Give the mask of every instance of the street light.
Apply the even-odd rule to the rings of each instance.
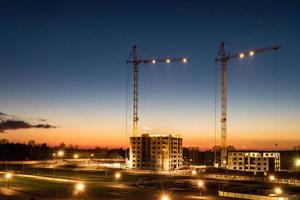
[[[74,154],[73,157],[75,159],[76,159],[80,156],[78,154]]]
[[[274,175],[270,175],[269,178],[270,181],[274,181],[276,179]]]
[[[116,179],[120,179],[121,177],[121,173],[117,172],[115,175],[115,177]]]
[[[64,151],[63,150],[59,150],[61,151],[57,151],[59,152],[57,153],[59,157],[63,157],[64,155]]]
[[[194,168],[192,171],[192,175],[196,175],[197,173],[197,172]]]
[[[9,173],[9,172],[5,174],[5,179],[7,179],[7,188],[11,187],[10,186],[10,180],[12,177],[12,173]]]
[[[201,180],[199,180],[197,184],[199,188],[202,188],[204,186],[204,182]]]
[[[275,194],[279,195],[282,194],[282,189],[278,187],[277,186],[274,190]]]
[[[82,195],[85,190],[85,184],[80,182],[78,183],[76,183],[75,188],[75,194],[79,194],[81,199],[83,199],[83,196]]]
[[[163,194],[160,199],[163,200],[170,200],[169,196],[165,194]]]
[[[300,158],[296,159],[295,163],[296,167],[300,167]]]
[[[83,192],[85,189],[85,185],[82,183],[77,183],[75,186],[75,190],[78,192]]]
[[[200,197],[201,195],[202,189],[204,185],[204,182],[202,180],[198,180],[198,183],[197,184],[200,190]]]

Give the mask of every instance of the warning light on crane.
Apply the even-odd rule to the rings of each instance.
[[[242,58],[244,58],[245,54],[244,56],[244,53],[240,53],[239,57]]]
[[[254,54],[254,51],[250,51],[249,54],[251,56],[255,55]]]

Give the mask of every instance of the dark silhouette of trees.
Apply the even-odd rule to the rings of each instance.
[[[64,143],[60,143],[60,145],[55,147],[50,147],[45,143],[41,144],[37,144],[34,140],[29,140],[28,144],[22,143],[11,143],[5,139],[0,139],[0,161],[11,161],[34,160],[40,160],[53,159],[53,153],[57,153],[60,150],[64,150],[64,159],[73,158],[73,154],[78,154],[80,158],[89,158],[93,159],[106,158],[111,158],[116,159],[121,158],[125,158],[125,150],[121,148],[116,148],[112,149],[95,147],[95,149],[81,149],[76,146],[71,145],[67,147]]]

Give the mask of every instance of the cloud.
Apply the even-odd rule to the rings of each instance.
[[[27,129],[32,128],[40,128],[45,129],[56,128],[56,126],[53,126],[49,124],[38,124],[34,125],[29,123],[22,120],[18,120],[8,119],[10,120],[0,121],[0,132],[3,132],[7,130]]]
[[[1,117],[2,116],[5,116],[8,115],[2,112],[0,112]]]

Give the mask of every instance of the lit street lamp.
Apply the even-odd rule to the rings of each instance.
[[[79,155],[78,154],[74,154],[73,157],[74,159],[78,159],[79,157]]]
[[[269,178],[270,181],[275,181],[275,179],[276,179],[274,175],[270,175]]]
[[[277,186],[274,190],[275,194],[278,195],[282,194],[282,189],[278,187]]]
[[[163,194],[160,199],[161,200],[171,200],[168,195],[164,194]]]
[[[10,186],[10,180],[12,177],[12,173],[6,173],[5,175],[5,179],[7,179],[7,188],[11,187]]]
[[[59,157],[63,157],[64,155],[64,151],[60,150],[60,152],[59,150],[57,154]]]
[[[191,174],[195,176],[197,173],[197,172],[194,168],[191,173],[193,173]]]
[[[77,183],[75,186],[75,193],[80,195],[80,198],[83,199],[83,193],[85,190],[85,184],[83,183]]]
[[[115,175],[115,177],[117,180],[121,178],[121,173],[117,172]]]
[[[300,167],[300,159],[296,159],[295,163],[296,167]]]
[[[204,182],[202,180],[198,180],[198,183],[197,184],[200,190],[200,196],[201,196],[203,185],[204,187]]]

